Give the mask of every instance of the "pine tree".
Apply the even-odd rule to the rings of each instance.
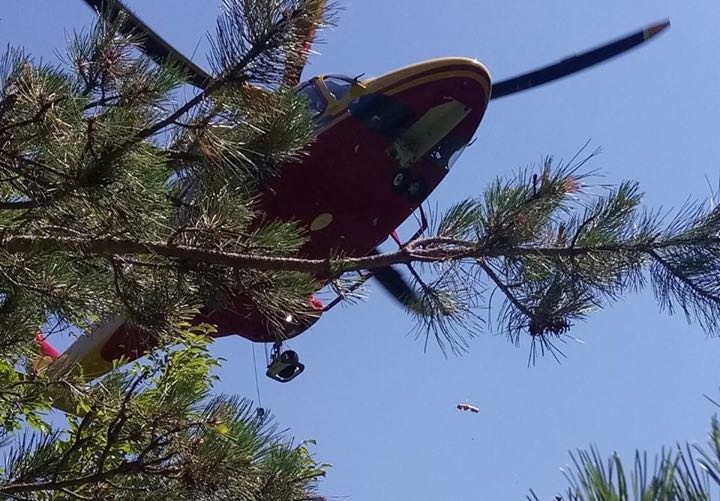
[[[4,439],[12,444],[0,482],[0,492],[17,498],[312,499],[325,466],[317,464],[304,444],[297,445],[275,431],[269,417],[255,414],[249,401],[212,395],[214,361],[206,352],[206,335],[213,326],[192,326],[188,321],[201,305],[226,305],[239,293],[258,306],[270,327],[280,325],[288,315],[303,315],[309,295],[325,286],[333,286],[347,301],[361,295],[354,272],[411,264],[418,299],[406,307],[417,320],[419,338],[436,341],[442,351],[461,352],[490,322],[514,343],[529,335],[532,359],[547,352],[556,358],[572,324],[630,292],[649,285],[665,312],[681,312],[713,335],[720,327],[720,208],[710,203],[689,204],[671,216],[643,208],[640,188],[631,180],[599,193],[586,166],[593,153],[559,163],[550,158],[540,165],[494,181],[478,198],[463,201],[432,217],[432,235],[415,239],[394,252],[364,256],[329,255],[326,259],[304,259],[298,253],[308,235],[293,221],[266,221],[254,202],[262,183],[302,156],[315,133],[304,99],[283,86],[283,76],[296,64],[307,24],[322,26],[333,20],[332,6],[318,19],[318,0],[226,0],[212,48],[214,80],[188,99],[184,72],[172,63],[157,65],[137,49],[138,36],[117,34],[124,17],[98,21],[94,27],[71,38],[62,65],[37,62],[17,48],[8,50],[0,66],[0,336],[1,353],[0,406]],[[48,332],[89,329],[88,324],[121,312],[138,329],[165,341],[145,361],[86,386],[72,376],[49,380],[39,372],[16,370],[32,360],[34,335],[40,325]],[[50,428],[43,416],[59,393],[75,406],[65,426]],[[39,431],[22,433],[24,423]]]
[[[0,66],[0,319],[0,416],[5,465],[0,474],[0,492],[5,499],[191,499],[316,500],[316,483],[327,467],[314,461],[307,443],[296,443],[279,430],[271,417],[239,397],[212,394],[216,361],[206,351],[211,327],[187,322],[210,299],[220,303],[237,290],[247,291],[271,321],[303,304],[319,282],[309,275],[270,269],[239,268],[210,261],[167,256],[151,251],[147,243],[220,255],[293,256],[303,239],[296,225],[272,222],[251,229],[256,212],[252,202],[259,183],[290,159],[296,158],[313,137],[313,125],[297,95],[279,87],[284,69],[295,63],[286,55],[298,53],[298,25],[308,23],[318,1],[265,2],[249,1],[226,2],[214,51],[217,78],[207,90],[183,102],[185,74],[172,64],[158,66],[138,50],[139,36],[117,34],[124,17],[100,21],[89,30],[71,37],[62,65],[38,63],[20,49],[8,49]],[[121,312],[140,330],[169,341],[139,364],[119,370],[88,386],[80,375],[70,374],[51,379],[29,367],[35,358],[34,334],[41,325],[45,334],[91,329],[92,323]],[[58,416],[47,415],[51,405],[69,410],[65,425]],[[250,84],[278,88],[278,92],[255,92]],[[142,247],[140,253],[123,251],[125,245]],[[99,254],[87,246],[106,245]]]
[[[714,415],[706,444],[677,444],[673,447],[663,449],[653,458],[649,458],[647,452],[636,451],[630,469],[615,452],[605,460],[596,447],[571,453],[571,464],[562,470],[569,486],[562,495],[554,496],[556,501],[612,501],[616,500],[639,501],[708,501],[716,498],[720,490],[720,422]],[[527,501],[541,501],[532,489]],[[719,406],[717,402],[712,401],[715,406]]]

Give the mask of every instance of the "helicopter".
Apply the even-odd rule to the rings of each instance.
[[[487,68],[474,58],[450,57],[424,61],[372,78],[322,74],[301,82],[300,77],[315,38],[315,27],[309,24],[304,32],[300,68],[289,69],[283,83],[305,98],[317,130],[315,139],[302,159],[284,166],[259,197],[259,208],[268,219],[300,222],[310,236],[299,252],[301,257],[321,260],[336,252],[352,257],[371,256],[388,237],[403,245],[395,230],[413,214],[420,212],[421,227],[411,240],[420,235],[428,226],[421,206],[452,168],[464,150],[471,144],[490,101],[543,85],[606,61],[650,40],[671,24],[666,20],[553,64],[494,83]],[[58,354],[39,333],[37,340],[46,366],[57,374],[78,365],[86,376],[94,378],[112,369],[115,359],[134,360],[153,347],[153,339],[139,335],[120,314],[104,321],[79,339],[63,354]],[[257,343],[274,343],[266,375],[280,382],[289,382],[305,370],[296,352],[282,350],[282,342],[268,329],[258,309],[241,297],[235,304],[222,310],[203,309],[192,322],[216,325],[216,337],[236,334]],[[189,84],[205,91],[215,78],[170,45],[119,0],[83,0],[109,22],[122,12],[124,21],[118,26],[119,33],[139,35],[139,49],[158,64],[172,63],[183,69]],[[373,278],[406,308],[416,300],[415,291],[396,268],[388,267],[361,274],[362,281]],[[313,296],[308,300],[308,320],[299,321],[288,315],[283,339],[293,338],[309,329],[322,315],[340,301],[340,297],[326,305]],[[325,2],[318,2],[318,20]]]

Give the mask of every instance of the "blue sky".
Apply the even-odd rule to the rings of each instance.
[[[632,296],[574,328],[572,334],[585,342],[566,345],[567,359],[559,365],[549,357],[527,368],[528,345],[516,348],[492,330],[476,339],[468,356],[446,359],[433,346],[424,354],[423,345],[406,335],[413,325],[383,292],[376,289],[365,304],[336,309],[293,344],[308,368],[301,378],[286,386],[261,378],[261,399],[298,438],[316,438],[318,459],[335,464],[323,486],[324,494],[356,500],[522,499],[531,486],[546,500],[566,485],[558,469],[569,462],[568,450],[596,443],[605,454],[615,450],[628,458],[636,447],[655,451],[676,441],[704,439],[714,409],[702,395],[718,396],[720,344],[683,319],[660,313],[649,290]],[[327,32],[305,75],[336,73],[376,75],[407,64],[438,56],[472,56],[484,62],[497,80],[564,57],[669,16],[673,29],[642,49],[561,82],[491,103],[476,139],[430,199],[441,209],[460,199],[477,195],[491,178],[540,160],[543,155],[569,158],[588,140],[604,150],[589,166],[603,171],[607,183],[638,179],[652,207],[676,207],[690,197],[707,197],[720,183],[720,65],[718,61],[720,6],[709,0],[678,2],[655,0],[584,2],[516,0],[512,2],[401,0],[342,1],[339,27]],[[93,16],[80,0],[5,0],[0,11],[0,42],[23,45],[34,55],[52,59],[54,50],[62,47],[65,30],[88,23]],[[204,34],[212,29],[220,1],[136,0],[128,2],[156,29],[189,55],[197,48],[196,61],[204,63]],[[238,337],[219,341],[214,349],[226,359],[218,391],[256,397],[251,344]],[[460,413],[454,405],[466,399],[481,408],[479,414]]]

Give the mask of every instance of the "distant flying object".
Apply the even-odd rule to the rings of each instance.
[[[310,235],[299,254],[305,258],[325,258],[334,253],[361,258],[378,252],[377,247],[391,235],[402,246],[394,231],[416,211],[443,179],[474,136],[490,100],[542,85],[605,61],[647,41],[669,26],[667,20],[596,48],[530,72],[492,84],[487,68],[475,59],[456,57],[428,60],[372,78],[355,78],[339,75],[319,75],[300,83],[300,70],[288,69],[283,82],[305,98],[317,127],[317,138],[302,159],[285,166],[260,195],[259,208],[268,219],[300,222]],[[135,359],[154,346],[155,340],[139,333],[119,314],[76,341],[53,365],[66,368],[78,363],[87,375],[98,376],[111,369],[113,361],[120,358]],[[203,310],[194,321],[217,325],[217,336],[236,334],[255,342],[276,344],[267,374],[286,383],[303,371],[296,352],[283,356],[277,336],[269,330],[258,306],[240,295],[235,303],[221,310]],[[122,10],[128,18],[118,31],[142,35],[140,49],[159,64],[172,61],[186,71],[189,84],[206,90],[214,78],[176,50],[117,0],[84,0],[89,5],[110,19]],[[416,294],[396,268],[389,267],[363,274],[364,280],[372,276],[398,301],[407,306],[417,302]],[[337,300],[325,305],[313,297],[308,302],[309,321],[301,322],[289,317],[283,339],[297,336],[314,324]],[[316,31],[312,24],[305,29],[301,65],[305,64]],[[324,6],[320,2],[316,16],[319,20]],[[424,223],[416,236],[426,229]]]
[[[456,406],[458,410],[465,411],[469,411],[473,413],[479,413],[479,408],[473,405],[466,403],[461,403]]]

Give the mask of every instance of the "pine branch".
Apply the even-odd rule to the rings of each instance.
[[[492,281],[518,311],[530,319],[535,317],[534,313],[528,308],[517,298],[515,296],[505,282],[482,260],[478,260],[478,264]]]
[[[503,247],[462,240],[430,237],[417,240],[396,251],[358,258],[312,259],[277,257],[212,250],[197,247],[110,237],[101,238],[52,237],[28,235],[14,235],[0,238],[0,249],[10,254],[28,254],[40,251],[47,252],[61,251],[75,253],[80,257],[149,256],[160,256],[172,259],[243,269],[253,269],[263,271],[290,271],[314,274],[323,277],[332,278],[346,272],[375,269],[393,265],[420,262],[428,263],[461,261],[469,259],[538,257],[557,260],[602,254],[633,253],[654,257],[654,252],[692,244],[708,246],[720,245],[720,238],[705,238],[701,241],[678,244],[675,240],[657,240],[653,241],[580,246],[541,246],[533,247],[517,246]]]
[[[72,488],[101,483],[123,475],[131,475],[140,473],[154,475],[166,475],[169,471],[146,469],[143,461],[123,461],[119,466],[92,474],[80,477],[56,481],[29,483],[21,483],[0,485],[0,494],[12,495],[22,493],[45,491],[53,491]]]
[[[663,267],[665,271],[681,282],[689,289],[700,298],[713,304],[720,308],[720,296],[711,293],[701,288],[688,277],[673,266],[665,259],[654,250],[648,250],[647,252],[657,263]]]
[[[181,106],[167,117],[139,131],[137,135],[119,148],[126,149],[132,145],[155,134],[173,124],[184,115],[224,87],[230,83],[237,85],[246,85],[245,81],[240,76],[245,69],[256,59],[266,51],[271,41],[288,28],[289,20],[283,20],[276,23],[256,41],[243,57],[221,75],[215,78],[205,89]],[[293,16],[298,15],[294,11]]]
[[[49,110],[50,111],[54,106],[68,99],[68,96],[63,96],[43,103],[43,104],[33,117],[15,122],[10,123],[0,127],[0,136],[12,130],[34,124],[40,122]]]

